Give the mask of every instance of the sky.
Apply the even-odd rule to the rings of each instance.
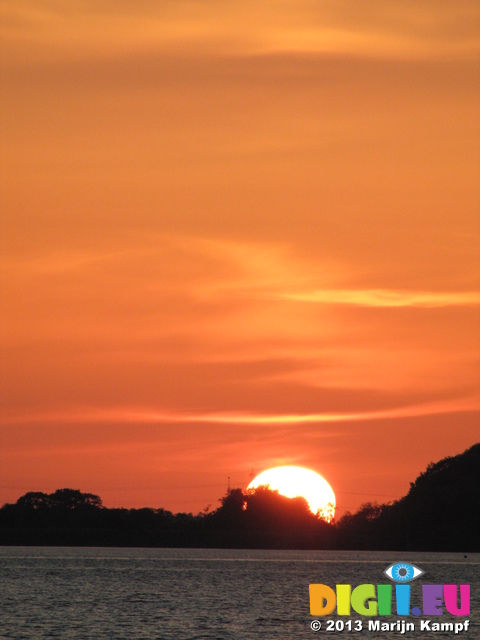
[[[337,494],[337,517],[367,501],[385,502],[401,497],[428,463],[461,452],[479,440],[480,380],[480,6],[476,0],[367,0],[361,3],[338,0],[163,0],[0,0],[1,127],[0,504],[16,501],[24,492],[75,488],[100,495],[107,507],[150,507],[196,513],[217,507],[228,486],[246,488],[253,474],[284,463],[312,468],[326,478]]]

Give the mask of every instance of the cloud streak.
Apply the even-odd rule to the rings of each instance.
[[[73,54],[90,57],[101,51],[105,57],[119,51],[174,51],[178,49],[191,53],[267,54],[280,51],[309,52],[349,52],[358,56],[423,57],[442,54],[471,51],[478,42],[472,23],[476,16],[475,1],[465,0],[453,4],[437,0],[434,12],[428,3],[399,3],[392,0],[373,1],[360,6],[352,13],[350,3],[333,1],[319,3],[312,0],[293,0],[273,5],[265,0],[246,0],[240,4],[232,0],[219,3],[212,0],[152,3],[147,1],[137,3],[104,0],[101,5],[93,0],[65,3],[49,0],[40,4],[31,0],[18,3],[1,0],[4,19],[4,37],[28,40],[30,44],[49,44],[51,56],[58,47]],[[252,30],[251,24],[260,25]]]
[[[473,291],[469,292],[441,292],[409,291],[395,291],[382,289],[360,290],[344,290],[328,290],[298,293],[286,293],[279,296],[283,299],[295,301],[337,305],[351,305],[378,308],[395,308],[402,307],[435,308],[457,306],[480,306],[480,292]]]
[[[370,411],[330,412],[295,414],[255,414],[247,411],[237,412],[176,412],[172,410],[163,411],[145,408],[116,407],[110,408],[71,408],[64,411],[49,411],[20,415],[13,414],[3,418],[5,424],[55,423],[72,424],[151,424],[160,426],[164,424],[190,424],[253,425],[294,425],[387,420],[400,418],[472,411],[480,411],[480,397],[472,396],[440,401],[434,401]]]

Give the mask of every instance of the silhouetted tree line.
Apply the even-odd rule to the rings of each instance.
[[[337,522],[328,523],[311,513],[304,498],[289,499],[264,487],[245,493],[240,489],[230,490],[220,501],[220,507],[212,512],[205,511],[196,515],[149,508],[131,509],[104,507],[99,496],[72,489],[60,489],[53,493],[29,492],[19,498],[15,504],[5,504],[0,510],[0,545],[48,545],[198,547],[314,549],[426,550],[449,551],[480,551],[480,443],[461,454],[431,465],[411,485],[408,494],[400,500],[387,504],[364,504],[355,515],[348,513]]]
[[[346,514],[338,523],[338,543],[341,548],[350,549],[456,551],[480,551],[480,444],[476,444],[462,454],[429,464],[426,470],[412,483],[406,496],[390,504],[364,504],[356,514]]]

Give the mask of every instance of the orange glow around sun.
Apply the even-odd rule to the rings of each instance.
[[[329,522],[334,518],[336,500],[334,492],[328,483],[320,474],[308,469],[296,466],[281,466],[263,471],[248,485],[247,490],[253,489],[263,486],[268,486],[271,490],[278,491],[281,495],[292,498],[301,496],[305,498],[309,505],[311,511],[315,514],[319,513],[320,517]]]

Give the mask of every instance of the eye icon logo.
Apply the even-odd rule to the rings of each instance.
[[[384,572],[387,577],[391,580],[398,583],[407,583],[415,579],[424,574],[424,571],[414,565],[407,563],[396,563],[389,566]]]

